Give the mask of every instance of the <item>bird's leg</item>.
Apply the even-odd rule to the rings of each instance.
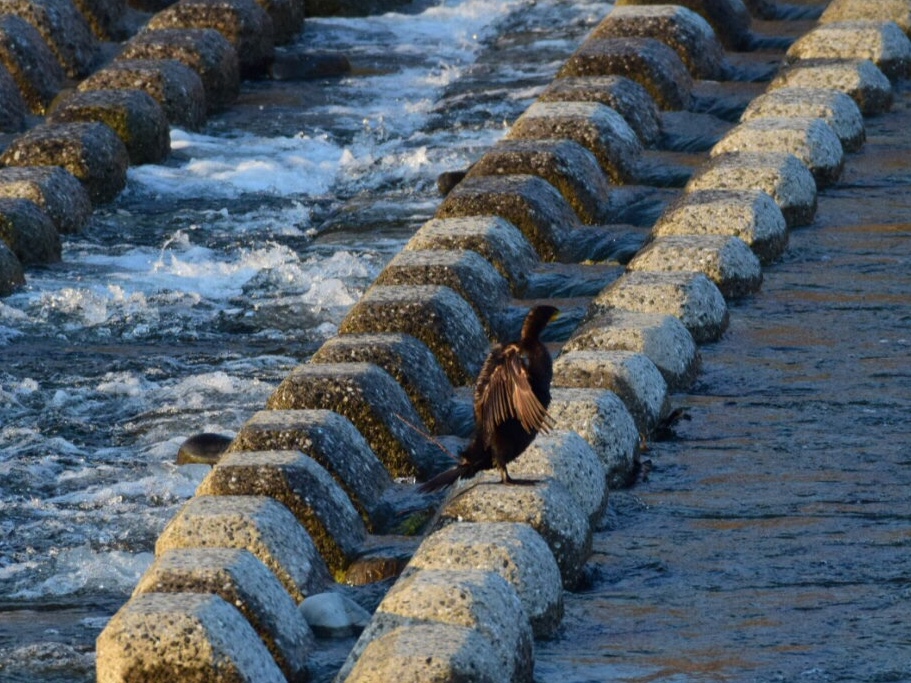
[[[496,465],[500,473],[501,479],[501,484],[510,484],[514,483],[512,478],[509,475],[507,471],[506,465],[498,462]]]

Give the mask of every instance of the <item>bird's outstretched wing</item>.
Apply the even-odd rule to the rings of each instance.
[[[495,348],[485,364],[480,375],[476,395],[477,421],[491,432],[499,425],[511,418],[517,419],[528,434],[538,431],[546,433],[553,427],[553,421],[546,409],[534,393],[529,381],[529,373],[520,347],[514,343],[504,346]]]

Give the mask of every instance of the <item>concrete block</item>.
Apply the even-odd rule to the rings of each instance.
[[[513,522],[527,524],[540,534],[548,545],[559,567],[564,586],[572,589],[580,578],[582,567],[589,557],[591,549],[591,526],[587,515],[579,506],[563,484],[556,480],[542,477],[529,479],[532,483],[521,485],[505,485],[500,483],[499,475],[492,472],[481,472],[465,487],[445,502],[439,514],[438,522],[440,526],[464,522]]]
[[[488,640],[478,631],[470,628],[437,622],[433,623],[400,627],[371,640],[346,679],[344,683],[385,683],[392,681],[399,683],[442,683],[446,682],[499,683],[503,680],[495,650]]]
[[[780,209],[769,194],[761,190],[699,190],[683,194],[664,212],[652,229],[652,236],[659,239],[664,237],[680,235],[726,235],[738,237],[746,243],[764,264],[768,264],[782,254],[788,243],[787,225]]]
[[[427,624],[444,624],[468,628],[481,635],[490,645],[496,661],[490,672],[505,682],[531,682],[533,678],[533,656],[532,633],[529,621],[513,587],[497,573],[487,570],[434,570],[428,569],[412,573],[396,582],[379,605],[370,623],[360,637],[338,674],[337,680],[346,680],[360,658],[371,643],[396,630],[418,627]]]
[[[587,39],[569,58],[557,74],[557,78],[618,75],[627,77],[639,83],[646,89],[660,109],[667,110],[687,109],[691,101],[692,77],[676,53],[664,43],[652,38]]]
[[[297,604],[310,594],[321,592],[333,581],[330,573],[312,540],[291,512],[284,506],[270,497],[260,496],[194,496],[182,507],[161,533],[154,548],[157,557],[175,549],[198,548],[231,548],[248,550],[272,571]]]
[[[27,199],[0,198],[0,239],[23,265],[29,265],[60,262],[61,258],[61,243],[59,235],[50,219],[38,205]]]
[[[72,0],[88,24],[93,35],[100,41],[118,41],[127,37],[128,30],[122,25],[127,4],[125,0]]]
[[[628,263],[629,271],[672,272],[690,271],[702,273],[712,281],[726,299],[738,298],[759,291],[762,281],[762,271],[760,261],[745,242],[736,236],[714,235],[680,235],[655,238]]]
[[[214,681],[233,681],[247,683],[284,683],[286,679],[263,643],[238,610],[216,595],[185,593],[145,593],[127,602],[111,619],[97,640],[97,683],[136,683],[142,681],[179,680],[186,683],[210,683]]]
[[[34,26],[15,14],[2,14],[0,18],[0,62],[9,72],[13,78],[29,111],[36,115],[43,115],[52,101],[63,87],[66,77],[62,67],[53,54],[42,36]]]
[[[131,165],[159,163],[170,154],[170,138],[168,122],[162,108],[151,96],[140,90],[98,90],[77,92],[68,97],[50,113],[46,120],[52,123],[88,122],[97,121],[105,124],[115,132],[123,143],[128,153]]]
[[[347,334],[330,338],[311,358],[311,363],[373,363],[387,372],[400,384],[425,424],[435,433],[442,434],[458,431],[451,423],[453,388],[437,359],[425,344],[411,335],[398,333],[383,333],[379,334]]]
[[[598,102],[535,102],[516,120],[507,135],[507,139],[536,140],[563,139],[574,140],[593,154],[603,171],[614,183],[621,184],[632,179],[642,150],[641,143],[635,133],[622,116],[612,109]]]
[[[148,593],[197,593],[218,595],[227,603],[236,607],[262,640],[287,679],[292,682],[306,680],[308,659],[315,646],[313,634],[294,602],[269,569],[248,551],[239,549],[204,548],[196,549],[172,550],[159,557],[145,573],[133,592],[133,598]]]
[[[599,293],[592,302],[592,308],[599,312],[607,308],[628,310],[644,313],[661,313],[675,316],[682,322],[698,344],[713,341],[720,338],[728,324],[728,310],[723,296],[716,285],[703,274],[690,272],[650,272],[640,271],[627,273]]]
[[[7,166],[62,166],[82,183],[93,203],[100,204],[112,201],[125,186],[129,158],[126,148],[114,132],[105,123],[89,123],[42,124],[31,129],[13,140],[0,157],[0,164]]]
[[[151,17],[146,30],[175,29],[215,29],[231,44],[237,56],[241,78],[251,78],[263,75],[274,58],[274,31],[271,16],[254,0],[181,0]]]
[[[787,51],[787,58],[790,62],[819,59],[869,59],[891,80],[906,78],[911,72],[911,42],[898,25],[890,21],[867,21],[857,20],[822,24],[799,38]]]
[[[596,158],[590,151],[572,139],[542,139],[538,140],[504,139],[487,152],[470,169],[466,177],[492,175],[535,175],[546,181],[560,192],[582,222],[588,224],[608,223],[607,209],[611,187]]]
[[[817,205],[817,192],[816,183],[809,169],[792,154],[778,151],[728,153],[717,156],[697,170],[686,187],[685,191],[729,189],[748,189],[761,190],[769,194],[779,207],[789,228],[807,225],[813,221]]]
[[[0,133],[16,133],[23,130],[26,126],[26,119],[27,107],[19,91],[16,83],[4,65],[0,64]]]
[[[78,91],[107,90],[141,90],[153,98],[161,107],[170,125],[192,131],[200,130],[206,121],[205,89],[197,72],[176,59],[137,59],[112,62],[80,83]]]
[[[855,20],[890,21],[894,22],[907,34],[911,34],[911,4],[906,0],[878,0],[874,3],[867,0],[832,0],[825,9],[819,19],[822,24]]]
[[[399,333],[408,334],[420,340],[431,349],[453,386],[460,386],[473,383],[489,351],[489,342],[481,324],[470,305],[449,288],[436,285],[416,286],[372,286],[350,311],[339,328],[340,334],[387,333]]]
[[[6,243],[0,240],[0,296],[7,296],[26,283],[22,266],[20,262],[6,244]]]
[[[0,197],[15,199],[27,199],[38,205],[52,221],[58,233],[67,234],[79,232],[91,216],[92,208],[88,193],[81,183],[70,173],[59,166],[21,166],[0,168]]]
[[[292,512],[300,524],[304,526],[331,572],[340,576],[361,549],[367,534],[366,528],[356,509],[336,481],[313,459],[296,450],[237,452],[226,454],[197,487],[196,496],[267,496],[281,503]]]
[[[878,114],[887,111],[891,106],[893,99],[892,85],[884,73],[870,59],[854,60],[801,60],[781,70],[768,87],[769,92],[782,88],[823,88],[842,92],[852,98],[865,116]]]
[[[499,338],[503,333],[498,314],[508,303],[510,296],[509,284],[492,265],[475,252],[468,250],[454,251],[432,250],[421,251],[407,250],[399,253],[387,264],[373,284],[381,286],[409,286],[436,285],[448,287],[454,291],[471,306],[484,327],[488,337]]]
[[[648,434],[668,411],[669,405],[666,382],[655,364],[644,354],[631,351],[613,350],[582,350],[563,353],[554,362],[553,387],[607,389],[615,393],[623,402],[636,423],[637,430],[643,434]]]
[[[149,59],[153,60],[174,59],[194,70],[202,82],[205,92],[207,112],[212,113],[220,110],[236,100],[240,89],[240,77],[238,57],[232,45],[218,32],[213,29],[163,29],[152,31],[143,31],[132,38],[124,47],[117,60]]]
[[[783,152],[792,154],[809,169],[820,188],[836,182],[844,166],[844,151],[833,129],[820,118],[806,117],[765,117],[752,119],[740,124],[730,131],[710,152],[713,157],[732,152]]]
[[[562,353],[589,350],[624,350],[642,353],[652,361],[664,377],[670,391],[681,390],[689,387],[698,372],[699,360],[698,350],[692,336],[680,320],[675,316],[653,313],[641,313],[616,309],[611,309],[590,316],[573,334],[563,347]]]
[[[407,478],[418,476],[427,478],[447,467],[449,459],[438,447],[425,436],[426,428],[402,389],[390,375],[377,366],[366,363],[346,363],[342,364],[306,364],[297,367],[285,378],[266,402],[270,410],[288,410],[311,409],[333,410],[349,419],[365,438],[374,452],[392,476]]]
[[[540,535],[530,525],[510,522],[484,523],[462,522],[449,525],[430,534],[422,543],[410,562],[406,574],[418,570],[480,570],[496,572],[514,588],[531,623],[535,637],[541,638],[553,635],[563,616],[563,590],[559,568],[548,546]]]
[[[14,14],[28,22],[37,30],[64,71],[69,78],[80,79],[88,75],[98,62],[100,55],[97,43],[86,20],[70,0],[4,0],[3,9],[4,13]]]
[[[435,218],[446,218],[476,216],[497,216],[516,226],[533,246],[542,260],[554,261],[559,259],[573,229],[579,225],[579,221],[572,209],[557,189],[537,176],[527,175],[509,176],[485,176],[465,178],[449,193],[436,212]]]
[[[540,263],[537,254],[531,244],[517,228],[506,220],[495,216],[478,216],[461,218],[433,219],[425,223],[404,246],[405,251],[463,249],[475,251],[488,261],[507,279],[514,295],[520,296],[527,286],[527,274]]]
[[[695,79],[721,80],[725,72],[725,58],[723,48],[710,24],[700,15],[683,6],[668,4],[647,6],[615,6],[607,16],[595,28],[589,36],[596,38],[644,37],[657,39],[671,47],[678,55]]]
[[[824,88],[780,88],[761,95],[752,101],[742,115],[741,122],[768,117],[815,117],[823,120],[832,128],[846,152],[858,151],[866,138],[862,114],[854,100],[843,92]]]
[[[598,102],[611,108],[623,117],[645,146],[652,146],[657,143],[661,135],[661,120],[658,108],[646,89],[636,81],[619,75],[556,78],[539,96],[538,102],[564,102],[579,101]]]
[[[745,50],[750,47],[752,40],[750,29],[751,20],[749,11],[741,0],[677,0],[673,4],[683,6],[702,16],[711,26],[715,33],[726,49],[733,50]],[[661,5],[668,4],[668,0],[619,0],[615,3],[619,6],[636,5]]]
[[[575,432],[562,430],[538,435],[522,456],[510,464],[510,475],[520,479],[533,478],[551,478],[560,482],[566,489],[593,525],[599,520],[608,502],[608,492],[604,466],[590,444]]]

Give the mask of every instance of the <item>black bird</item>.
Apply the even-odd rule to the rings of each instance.
[[[470,477],[482,470],[497,468],[504,484],[513,483],[506,466],[524,452],[539,431],[546,433],[553,427],[553,421],[547,412],[550,401],[550,386],[553,374],[552,359],[546,347],[539,338],[546,325],[559,314],[558,309],[547,304],[532,308],[524,320],[520,339],[507,344],[494,346],[484,363],[476,384],[474,394],[475,430],[469,445],[461,452],[459,464],[422,484],[419,491],[432,492],[453,484],[457,479]]]

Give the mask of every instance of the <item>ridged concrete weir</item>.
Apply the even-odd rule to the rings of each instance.
[[[627,269],[606,279],[555,361],[553,433],[538,440],[512,471],[535,484],[505,488],[489,475],[460,486],[444,500],[419,498],[407,477],[427,478],[448,464],[436,441],[459,431],[457,416],[491,341],[512,336],[529,270],[544,260],[579,268],[609,255],[610,192],[623,182],[649,183],[649,153],[658,138],[643,139],[647,113],[708,106],[701,78],[736,78],[736,50],[759,44],[741,0],[689,2],[683,8],[622,1],[560,70],[556,81],[441,204],[438,211],[383,273],[314,360],[291,373],[159,538],[156,562],[97,640],[98,681],[305,680],[313,637],[295,605],[340,583],[402,575],[377,609],[337,677],[337,681],[532,681],[534,639],[551,635],[561,622],[563,590],[577,585],[591,548],[592,527],[606,506],[609,487],[629,485],[636,477],[639,445],[669,413],[668,392],[689,385],[699,371],[699,345],[719,339],[729,322],[728,301],[761,288],[763,266],[787,249],[787,229],[813,221],[817,187],[838,182],[844,151],[863,144],[863,116],[886,109],[891,101],[890,80],[908,75],[911,43],[896,22],[908,19],[905,3],[885,3],[897,14],[885,17],[879,3],[849,3],[848,19],[820,24],[794,41],[770,85],[695,169]],[[117,195],[127,163],[162,153],[160,131],[149,120],[180,110],[189,125],[199,125],[203,112],[231,105],[240,76],[263,68],[276,37],[272,17],[295,4],[192,0],[180,11],[163,11],[155,20],[156,29],[130,41],[107,79],[95,73],[95,88],[117,88],[125,69],[147,74],[144,98],[78,96],[50,122],[15,139],[2,160],[7,166],[60,166],[55,173],[0,169],[0,191],[42,214],[0,203],[0,293],[22,282],[22,263],[55,257],[53,234],[78,230],[58,188],[68,183],[96,203]],[[45,0],[22,13],[69,75],[90,72],[94,46],[87,17],[74,16],[72,40],[65,44]],[[40,71],[26,101],[37,111],[57,73]],[[648,98],[648,107],[624,113],[623,97]],[[35,41],[35,32],[7,20],[0,30],[19,30]],[[402,525],[402,509],[416,513]]]

